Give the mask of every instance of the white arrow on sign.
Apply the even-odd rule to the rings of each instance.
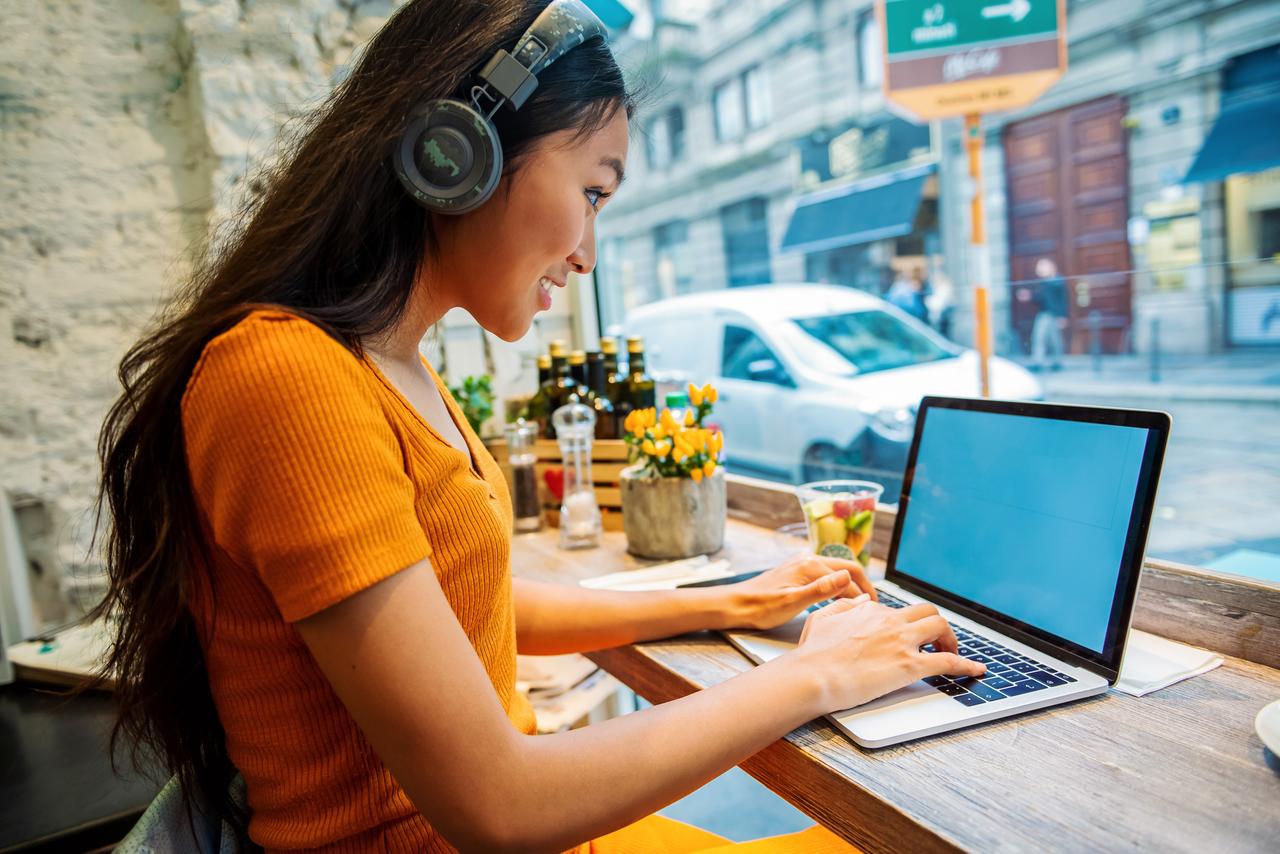
[[[983,18],[1010,17],[1014,23],[1019,22],[1030,12],[1030,0],[1013,0],[1011,2],[985,7],[981,10]]]

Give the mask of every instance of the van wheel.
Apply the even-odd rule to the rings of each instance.
[[[834,445],[827,443],[817,443],[806,449],[802,461],[802,479],[807,482],[848,477],[850,466],[845,453]]]

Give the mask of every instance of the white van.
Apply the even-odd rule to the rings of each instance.
[[[927,394],[977,397],[980,392],[976,352],[954,344],[885,301],[861,291],[839,286],[798,284],[743,287],[677,297],[634,309],[625,320],[626,334],[645,336],[647,368],[663,389],[713,382],[721,393],[711,420],[726,428],[726,460],[730,471],[792,483],[846,476],[874,479],[886,485],[885,501],[896,501],[919,400]],[[1042,399],[1044,393],[1036,377],[1005,358],[991,359],[991,396],[1004,399]]]

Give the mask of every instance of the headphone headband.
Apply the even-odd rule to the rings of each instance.
[[[607,32],[602,22],[581,0],[554,0],[538,16],[517,42],[512,53],[500,48],[477,75],[484,85],[493,88],[499,96],[498,105],[505,101],[518,110],[537,87],[537,75],[567,52],[596,36],[607,39]]]
[[[581,0],[554,0],[538,15],[510,52],[500,48],[477,74],[478,83],[471,87],[469,102],[450,97],[415,106],[393,156],[397,176],[416,201],[431,210],[452,215],[472,210],[490,198],[502,171],[502,148],[490,119],[504,103],[517,111],[538,86],[537,75],[573,48],[596,36],[607,39],[606,26]]]

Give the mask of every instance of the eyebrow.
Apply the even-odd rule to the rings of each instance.
[[[609,156],[604,156],[598,165],[610,167],[614,170],[616,177],[616,182],[615,189],[622,184],[625,179],[624,167],[619,159]]]

